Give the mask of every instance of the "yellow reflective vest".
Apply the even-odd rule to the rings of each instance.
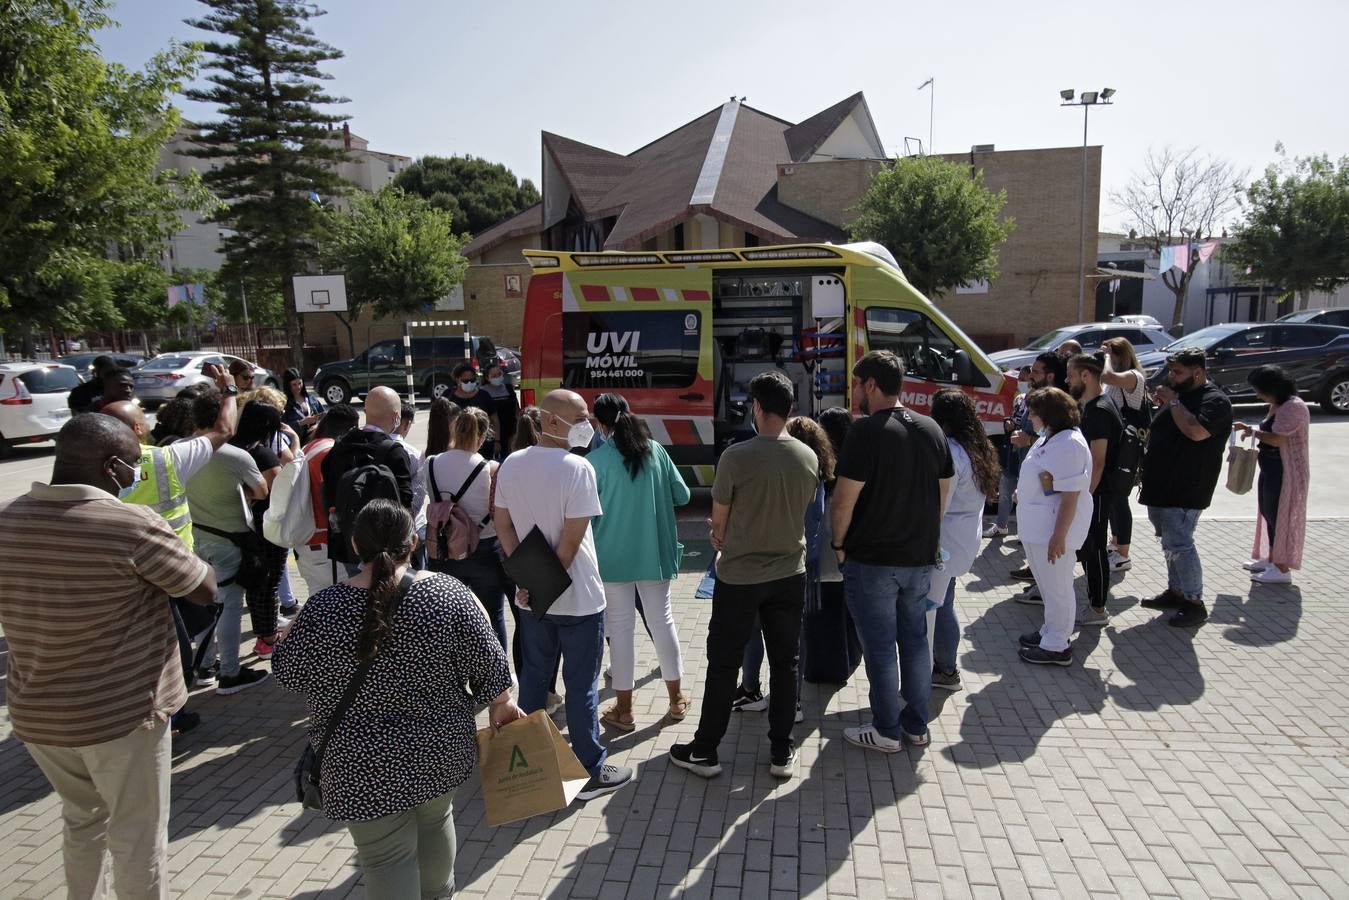
[[[141,478],[125,502],[149,507],[161,515],[189,549],[194,549],[191,517],[185,487],[176,470],[171,456],[163,447],[143,446],[139,464],[141,468]]]

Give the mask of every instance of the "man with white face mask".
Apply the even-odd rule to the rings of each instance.
[[[538,445],[512,453],[497,471],[494,522],[503,552],[508,558],[536,525],[572,579],[571,587],[561,594],[541,618],[530,612],[519,616],[523,669],[519,674],[521,707],[528,713],[544,708],[557,654],[561,650],[568,736],[574,752],[591,777],[578,796],[585,801],[619,789],[632,779],[632,769],[606,764],[607,750],[599,738],[597,683],[603,658],[605,597],[591,527],[591,518],[602,513],[595,471],[585,459],[568,451],[589,446],[594,434],[585,400],[569,390],[554,390],[541,402],[541,437]],[[516,605],[528,610],[528,594],[522,591]]]

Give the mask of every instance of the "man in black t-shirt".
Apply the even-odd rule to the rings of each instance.
[[[843,570],[846,601],[862,640],[873,719],[870,725],[844,729],[845,739],[864,748],[893,753],[903,749],[901,737],[920,747],[930,742],[927,726],[933,667],[927,643],[926,605],[932,572],[940,551],[940,527],[954,466],[944,433],[932,419],[904,407],[899,399],[904,373],[902,361],[890,351],[872,351],[859,360],[852,371],[852,394],[865,417],[857,420],[848,431],[836,470],[837,480],[832,499],[832,532],[839,543],[832,547]],[[907,703],[901,712],[900,694]]]
[[[457,365],[453,371],[456,388],[444,396],[464,410],[474,406],[481,409],[489,416],[491,435],[480,450],[485,459],[495,458],[496,440],[501,432],[495,401],[488,391],[482,389],[479,383],[476,371],[471,363],[465,362]]]
[[[1205,352],[1198,348],[1185,348],[1167,358],[1167,384],[1156,389],[1155,399],[1158,409],[1150,428],[1140,496],[1161,542],[1167,562],[1168,588],[1161,595],[1141,602],[1145,608],[1179,610],[1170,620],[1170,625],[1189,626],[1203,623],[1208,615],[1202,599],[1202,565],[1192,537],[1201,512],[1209,506],[1221,471],[1224,446],[1232,429],[1232,406],[1226,395],[1206,378]]]
[[[1106,607],[1110,575],[1107,541],[1108,515],[1114,499],[1109,476],[1114,468],[1123,432],[1123,423],[1119,410],[1103,392],[1101,378],[1104,367],[1103,354],[1079,354],[1070,359],[1067,368],[1067,382],[1070,393],[1079,404],[1081,415],[1080,431],[1087,442],[1092,454],[1091,493],[1093,508],[1088,536],[1076,555],[1087,576],[1088,607],[1078,614],[1078,626],[1095,626],[1108,624]]]
[[[88,379],[73,389],[68,396],[68,407],[76,414],[93,411],[93,404],[100,396],[103,390],[102,381],[104,373],[118,367],[112,357],[105,355],[100,355],[93,360],[92,367],[92,373]]]

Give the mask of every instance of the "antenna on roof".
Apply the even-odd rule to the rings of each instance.
[[[739,102],[743,103],[747,100],[747,96],[742,96],[739,98]]]

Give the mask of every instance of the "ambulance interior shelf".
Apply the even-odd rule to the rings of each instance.
[[[750,278],[736,275],[715,276],[713,331],[718,381],[713,415],[720,433],[731,434],[748,430],[749,401],[748,386],[753,377],[772,368],[783,372],[794,385],[797,415],[816,414],[816,402],[825,394],[813,376],[819,359],[843,357],[843,341],[821,333],[818,322],[806,327],[810,320],[811,274],[794,272],[777,275],[769,273]]]

